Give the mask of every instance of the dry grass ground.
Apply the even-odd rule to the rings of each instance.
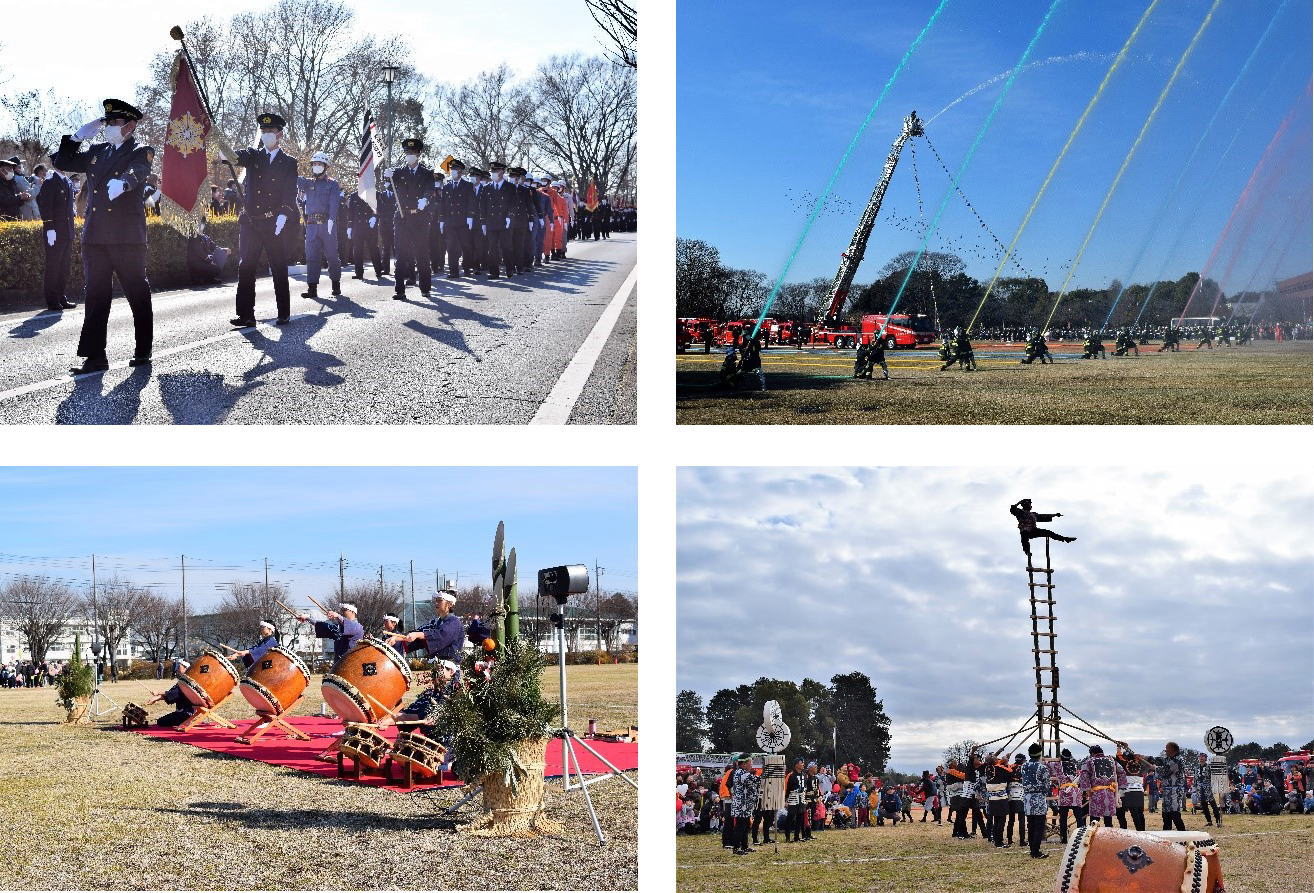
[[[590,787],[609,843],[599,848],[581,796],[549,784],[548,812],[568,828],[567,839],[485,840],[464,837],[459,826],[479,813],[478,799],[459,813],[455,829],[439,812],[461,797],[462,788],[403,795],[113,730],[117,711],[95,726],[64,727],[52,688],[0,690],[0,835],[6,849],[2,889],[152,889],[217,890],[388,889],[635,889],[637,885],[637,794],[617,779]],[[572,727],[583,730],[588,717],[597,717],[602,729],[637,723],[637,699],[637,665],[569,666]],[[103,687],[115,701],[142,703],[147,696],[140,683],[122,682]],[[231,719],[252,715],[246,701],[235,691],[220,711]],[[296,714],[319,710],[319,678],[314,678]],[[555,698],[557,669],[545,670],[544,691]]]
[[[892,381],[852,381],[853,351],[763,352],[768,389],[765,393],[729,392],[717,386],[720,357],[698,353],[677,356],[677,421],[687,424],[1310,424],[1314,416],[1311,401],[1311,342],[1280,343],[1264,342],[1243,347],[1159,354],[1156,347],[1143,348],[1142,356],[1089,361],[1061,359],[1054,365],[1024,365],[986,349],[977,351],[979,370],[968,374],[956,368],[941,373],[934,350],[887,352]],[[1055,354],[1072,352],[1074,345],[1050,345]]]
[[[948,828],[920,822],[921,812],[915,808],[913,824],[820,833],[810,842],[759,848],[758,852],[737,858],[721,847],[719,835],[677,837],[677,886],[680,893],[794,893],[798,891],[862,890],[907,893],[1040,893],[1053,889],[1063,847],[1055,840],[1044,846],[1051,858],[1031,860],[1023,848],[997,850],[978,839],[963,841],[950,840]],[[1314,851],[1314,816],[1227,816],[1224,828],[1214,835],[1219,844],[1221,865],[1228,893],[1307,893],[1314,890],[1310,853]],[[1202,829],[1202,816],[1186,815],[1187,829]],[[1146,815],[1148,828],[1159,828],[1159,815]]]

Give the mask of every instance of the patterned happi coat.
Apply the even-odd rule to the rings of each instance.
[[[750,770],[739,768],[733,774],[731,784],[731,815],[736,818],[751,818],[753,813],[758,807],[760,791],[760,777]]]
[[[1075,760],[1068,762],[1060,760],[1056,771],[1052,771],[1052,778],[1058,785],[1058,806],[1079,807],[1083,804],[1083,794],[1078,782],[1078,775],[1079,767]]]
[[[1081,790],[1088,792],[1089,800],[1089,814],[1091,818],[1110,816],[1114,815],[1119,803],[1118,790],[1126,786],[1126,774],[1121,765],[1109,756],[1090,756],[1083,764],[1078,774],[1078,783]]]
[[[1186,801],[1186,771],[1184,762],[1179,755],[1175,757],[1166,757],[1162,766],[1157,768],[1156,773],[1161,782],[1161,811],[1165,813],[1172,812],[1182,812]]]
[[[1051,789],[1051,774],[1048,766],[1036,759],[1026,761],[1021,767],[1021,782],[1023,790],[1023,807],[1025,815],[1045,815],[1048,811],[1048,795]]]

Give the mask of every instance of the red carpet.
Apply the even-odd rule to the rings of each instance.
[[[337,765],[318,761],[313,758],[325,749],[342,729],[340,721],[332,717],[296,716],[288,721],[299,730],[311,736],[311,740],[305,741],[289,738],[280,730],[270,731],[251,746],[235,742],[236,735],[255,718],[238,721],[238,729],[227,729],[209,726],[182,733],[175,729],[150,726],[131,730],[153,738],[175,741],[227,755],[254,760],[337,779]],[[588,740],[588,744],[621,770],[637,769],[637,743],[614,743]],[[561,776],[561,742],[555,738],[547,744],[545,777]],[[574,749],[585,774],[595,774],[608,771],[601,762],[578,744]],[[362,774],[360,783],[406,793],[403,780],[390,784],[382,776]],[[408,791],[430,790],[436,787],[460,786],[463,782],[446,773],[442,783],[418,783]],[[390,741],[396,738],[396,728],[389,727],[381,732]],[[393,775],[400,776],[402,771],[397,766]]]

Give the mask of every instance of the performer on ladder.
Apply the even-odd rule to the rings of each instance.
[[[1046,538],[1068,543],[1076,541],[1076,537],[1065,536],[1037,526],[1038,522],[1047,522],[1062,517],[1062,513],[1048,514],[1033,512],[1031,499],[1024,498],[1010,506],[1010,511],[1016,519],[1023,549],[1029,560],[1031,559],[1030,541],[1035,538]]]

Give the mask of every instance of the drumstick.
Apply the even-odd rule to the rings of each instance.
[[[395,722],[397,719],[397,714],[388,708],[371,695],[367,693],[362,694],[387,714],[387,718],[392,720]]]
[[[287,606],[280,601],[274,598],[275,603],[286,611],[295,618],[300,619],[300,615],[292,609]]]
[[[306,596],[309,601],[316,607],[320,610],[327,615],[330,612],[325,608],[318,602],[312,597]]]
[[[222,647],[232,652],[236,653],[240,649],[236,649],[224,643],[219,643]]]
[[[158,697],[160,693],[155,692],[143,683],[138,680],[138,684],[145,689],[154,697]]]

